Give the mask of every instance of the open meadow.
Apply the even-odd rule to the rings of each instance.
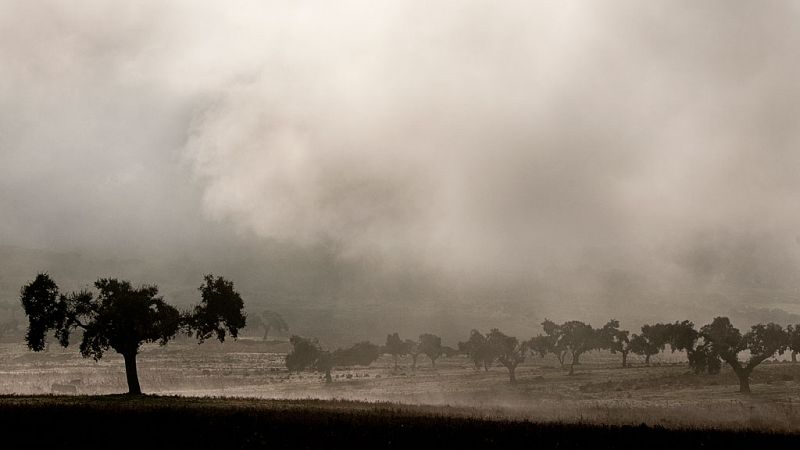
[[[674,428],[686,427],[800,433],[800,364],[768,361],[757,368],[752,377],[753,394],[748,396],[737,393],[738,381],[727,367],[718,375],[696,375],[690,371],[681,354],[661,354],[649,368],[634,359],[630,368],[621,369],[618,356],[603,352],[585,354],[574,375],[569,376],[553,357],[529,357],[517,370],[518,384],[510,385],[506,369],[500,366],[478,371],[465,356],[441,358],[434,369],[427,358],[420,357],[416,371],[412,370],[410,358],[401,359],[399,370],[394,370],[392,357],[384,356],[369,366],[337,368],[332,372],[333,383],[325,383],[323,375],[315,372],[288,373],[284,365],[285,354],[289,347],[286,342],[242,339],[237,342],[195,344],[181,340],[165,347],[146,346],[138,359],[140,379],[144,393],[182,396],[303,400],[308,399],[333,399],[456,408],[462,408],[473,417],[523,419],[539,422],[594,423],[608,425],[656,425]],[[5,343],[0,345],[0,395],[34,395],[53,394],[76,395],[117,394],[127,392],[123,360],[111,353],[98,362],[83,358],[74,350],[51,346],[49,350],[38,354],[27,351],[23,344]]]

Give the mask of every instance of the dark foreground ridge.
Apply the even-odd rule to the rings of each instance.
[[[659,427],[545,423],[479,418],[457,409],[343,401],[297,400],[267,400],[114,395],[61,397],[45,396],[0,396],[0,419],[4,444],[15,443],[10,448],[133,448],[138,449],[213,448],[217,449],[298,448],[555,448],[564,449],[587,448],[646,448],[651,449],[700,448],[796,448],[800,443],[800,435],[699,429],[669,430]]]

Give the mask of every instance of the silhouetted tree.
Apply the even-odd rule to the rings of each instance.
[[[288,341],[292,347],[286,356],[285,361],[285,365],[290,372],[298,372],[310,367],[314,364],[318,356],[320,349],[317,339],[309,339],[296,335],[292,335]]]
[[[289,331],[289,326],[278,312],[267,310],[261,312],[260,317],[260,323],[264,330],[263,341],[267,341],[269,332],[273,329],[284,333]]]
[[[515,371],[518,365],[524,361],[526,350],[526,343],[519,343],[516,337],[507,336],[496,328],[490,331],[486,338],[487,343],[493,355],[496,355],[497,360],[508,369],[510,382],[515,385],[516,381]]]
[[[788,348],[791,352],[791,359],[792,363],[797,363],[797,354],[800,353],[800,324],[795,325],[787,325],[787,332],[788,340],[787,344]]]
[[[368,366],[380,356],[380,349],[377,345],[367,342],[361,342],[345,349],[338,349],[333,352],[326,351],[320,345],[317,339],[310,339],[294,335],[289,338],[292,348],[286,357],[286,366],[289,371],[298,372],[309,368],[325,374],[326,383],[332,382],[331,371],[335,367],[359,365]]]
[[[558,360],[561,367],[565,365],[565,358],[568,351],[564,341],[561,326],[546,318],[541,324],[545,335],[538,335],[527,342],[530,348],[534,351],[545,357],[547,353],[553,353]]]
[[[417,362],[418,360],[418,356],[423,353],[422,348],[419,342],[416,342],[412,340],[406,340],[405,342],[407,346],[408,353],[412,358],[412,370],[416,369]]]
[[[215,335],[220,342],[224,342],[227,332],[236,340],[240,329],[246,325],[246,317],[243,312],[244,304],[240,295],[234,288],[233,282],[221,277],[216,277],[208,273],[204,278],[204,282],[198,289],[201,293],[201,302],[195,306],[191,314],[183,316],[189,333],[193,334],[201,342]]]
[[[330,353],[322,349],[316,338],[311,339],[302,337],[297,335],[292,335],[289,341],[292,348],[286,357],[285,362],[287,369],[291,372],[299,372],[303,370],[311,368],[325,374],[326,382],[330,383],[332,381],[331,372],[333,366],[333,362]]]
[[[666,335],[667,330],[665,324],[657,324],[653,325],[645,325],[641,327],[641,334],[633,334],[630,339],[630,344],[631,352],[645,357],[645,364],[649,366],[651,356],[657,354],[665,348],[667,336]]]
[[[435,362],[443,353],[443,349],[440,337],[429,333],[420,335],[419,340],[419,351],[429,357],[432,363],[432,367],[435,367]]]
[[[698,343],[691,352],[687,352],[687,355],[690,368],[692,368],[695,374],[699,374],[706,372],[713,375],[721,372],[722,362],[720,357],[714,349],[710,342],[706,341]]]
[[[673,352],[677,350],[686,352],[689,354],[694,351],[700,338],[699,332],[695,330],[693,322],[687,320],[664,325],[656,324],[664,329],[663,335],[664,337],[663,341],[669,344]]]
[[[607,349],[613,354],[620,353],[622,356],[622,366],[623,368],[627,367],[627,359],[628,355],[631,351],[629,335],[629,331],[619,329],[619,321],[612,319],[601,329],[599,330],[599,334],[601,341],[601,347]]]
[[[410,346],[409,341],[402,341],[397,332],[394,333],[387,336],[386,343],[384,347],[384,352],[393,356],[394,360],[394,369],[398,371],[398,361],[399,357],[409,354]]]
[[[483,367],[486,372],[492,363],[496,357],[492,347],[489,344],[486,337],[476,329],[471,330],[469,339],[464,342],[459,342],[458,346],[461,352],[465,353],[475,365],[476,369]]]
[[[749,377],[755,367],[768,358],[778,353],[783,353],[787,346],[788,336],[781,326],[774,323],[753,325],[749,332],[743,335],[732,325],[727,317],[716,317],[711,324],[701,327],[700,334],[708,339],[715,353],[731,367],[739,379],[741,393],[750,394]],[[751,356],[745,364],[739,361],[738,354],[746,349]]]
[[[720,372],[721,368],[721,361],[719,357],[715,352],[710,344],[694,327],[693,322],[686,320],[664,325],[658,324],[662,331],[656,333],[663,337],[663,341],[669,344],[672,352],[676,351],[683,351],[687,354],[687,358],[690,366],[696,374],[707,372],[710,374],[716,374]]]
[[[109,348],[121,354],[125,362],[127,382],[130,394],[141,394],[141,389],[138,378],[136,358],[142,344],[156,342],[165,346],[184,326],[188,332],[194,332],[201,341],[215,334],[221,343],[228,333],[235,338],[246,320],[242,312],[243,303],[230,282],[210,275],[204,277],[210,288],[201,287],[203,294],[201,302],[191,314],[182,314],[175,308],[169,305],[160,297],[156,286],[144,285],[135,289],[129,282],[115,279],[100,279],[93,285],[99,291],[97,297],[86,290],[65,295],[60,293],[57,285],[47,274],[41,273],[30,283],[22,287],[20,299],[29,321],[29,327],[25,338],[29,348],[38,352],[45,348],[47,333],[52,330],[61,345],[67,348],[73,331],[82,330],[80,351],[83,356],[99,360]]]
[[[332,353],[333,364],[336,366],[351,366],[355,365],[362,366],[368,366],[377,359],[381,355],[380,347],[367,341],[357,343],[350,347],[345,349],[338,349]]]
[[[570,351],[572,358],[569,374],[574,375],[574,366],[579,363],[579,357],[584,353],[599,347],[600,341],[596,330],[589,325],[579,321],[568,321],[560,325],[562,345]]]
[[[528,342],[528,347],[532,353],[537,353],[543,358],[549,353],[554,353],[553,344],[553,339],[549,336],[540,334],[532,338]]]

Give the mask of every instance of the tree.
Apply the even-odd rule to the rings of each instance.
[[[196,334],[199,340],[207,339],[214,333],[222,343],[228,333],[235,339],[246,318],[242,312],[243,304],[238,294],[233,289],[233,284],[220,277],[206,276],[201,303],[195,307],[193,313],[182,314],[174,307],[165,302],[154,285],[144,285],[135,289],[130,282],[113,279],[100,279],[93,284],[98,291],[97,296],[87,290],[60,295],[57,284],[46,274],[40,273],[32,282],[22,287],[20,298],[29,322],[25,339],[30,350],[39,351],[45,349],[47,333],[52,330],[62,347],[68,347],[73,333],[78,330],[82,331],[80,351],[83,356],[99,360],[109,348],[122,355],[125,363],[127,384],[130,394],[141,394],[136,359],[142,344],[157,342],[164,346],[183,328]],[[214,288],[206,291],[206,285]]]
[[[791,350],[791,359],[792,363],[797,363],[797,354],[800,353],[800,324],[795,325],[787,325],[787,334],[788,340],[787,345],[789,350]]]
[[[285,365],[290,372],[298,372],[312,366],[315,362],[321,349],[316,339],[309,339],[296,335],[292,335],[289,340],[290,344],[292,348],[286,356],[285,361]]]
[[[378,359],[381,353],[380,347],[367,341],[363,341],[355,344],[349,348],[343,349],[338,349],[332,353],[332,357],[335,366],[368,366],[373,362]]]
[[[380,349],[377,345],[367,342],[360,342],[346,349],[338,349],[333,352],[326,351],[320,345],[317,339],[309,339],[294,335],[289,339],[293,349],[286,355],[286,366],[289,371],[297,372],[310,368],[325,374],[326,383],[332,382],[331,372],[334,367],[358,365],[368,366],[380,356]]]
[[[246,317],[243,313],[244,305],[240,295],[234,288],[233,282],[221,277],[216,277],[208,273],[204,278],[204,282],[198,289],[201,293],[201,302],[194,307],[193,312],[185,317],[184,321],[187,325],[188,333],[193,334],[201,343],[215,335],[220,342],[224,342],[227,332],[235,339],[238,337],[238,331],[246,325]]]
[[[645,325],[641,327],[641,333],[632,335],[630,341],[631,352],[645,357],[645,364],[649,366],[651,356],[657,354],[665,348],[667,336],[666,335],[667,329],[665,325],[661,324]]]
[[[599,332],[601,340],[601,347],[609,350],[613,354],[620,353],[622,356],[622,367],[627,368],[627,357],[631,350],[629,335],[629,331],[619,329],[619,322],[612,318]]]
[[[398,361],[399,357],[409,354],[410,346],[409,341],[402,341],[397,332],[396,332],[387,336],[386,343],[384,347],[384,352],[393,356],[394,360],[394,370],[398,370]]]
[[[419,342],[416,342],[412,340],[406,340],[405,343],[408,349],[408,353],[412,358],[412,370],[415,370],[417,364],[418,356],[423,353],[422,348]]]
[[[483,367],[486,372],[496,357],[492,347],[485,336],[477,330],[472,329],[468,340],[464,342],[459,342],[458,346],[460,351],[468,356],[475,366],[476,369]]]
[[[546,318],[541,324],[546,336],[536,336],[536,341],[531,340],[530,343],[534,345],[539,349],[546,349],[546,351],[554,354],[558,360],[561,367],[564,367],[566,355],[569,350],[565,344],[567,343],[563,338],[563,331],[560,325]],[[543,358],[546,355],[540,352]]]
[[[280,332],[289,332],[289,327],[281,315],[276,312],[269,310],[261,311],[260,318],[261,326],[264,328],[263,341],[267,341],[270,330],[274,329]]]
[[[486,339],[487,343],[492,355],[496,355],[497,360],[508,369],[510,382],[514,385],[516,382],[515,372],[518,365],[524,361],[527,348],[525,343],[519,343],[517,337],[507,336],[496,328],[491,330]]]
[[[298,372],[310,368],[314,369],[325,374],[326,383],[332,382],[331,372],[333,365],[332,359],[330,353],[322,349],[316,338],[310,339],[296,335],[292,335],[289,342],[292,348],[286,357],[285,362],[287,369],[291,372]]]
[[[572,356],[570,367],[569,375],[574,375],[574,366],[579,363],[579,358],[583,353],[598,348],[600,341],[595,330],[589,325],[579,321],[569,321],[559,326],[561,336],[559,344],[568,349]]]
[[[691,352],[687,352],[689,366],[693,369],[695,374],[700,374],[706,372],[713,375],[720,373],[722,364],[720,357],[716,352],[710,342],[707,341],[697,344]]]
[[[662,341],[669,344],[672,352],[676,351],[682,351],[686,352],[690,368],[692,368],[696,374],[700,374],[704,372],[711,374],[718,374],[721,369],[721,361],[718,355],[714,351],[710,344],[694,327],[693,322],[686,320],[665,325],[657,324],[657,327],[662,327],[661,337]]]
[[[532,338],[528,341],[528,347],[532,353],[537,353],[543,358],[549,353],[555,353],[553,339],[549,336],[540,334]],[[563,367],[563,359],[558,359],[561,364]]]
[[[432,363],[432,367],[435,367],[436,360],[443,354],[444,350],[442,346],[440,337],[429,333],[420,335],[419,340],[419,351],[429,357]]]
[[[768,358],[778,353],[783,353],[787,347],[788,336],[781,326],[774,323],[753,325],[750,331],[743,335],[731,323],[727,317],[717,317],[711,323],[704,326],[700,329],[700,334],[709,340],[714,352],[731,367],[739,379],[740,385],[740,393],[750,394],[749,377],[755,367]],[[750,357],[748,361],[743,363],[739,361],[738,354],[745,350],[749,351]]]

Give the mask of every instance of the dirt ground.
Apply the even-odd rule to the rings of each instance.
[[[394,370],[392,357],[384,356],[369,367],[337,368],[333,373],[333,383],[327,385],[319,373],[289,374],[284,367],[285,342],[240,341],[226,344],[175,342],[165,347],[145,347],[139,358],[140,381],[145,392],[168,395],[308,399],[343,399],[472,408],[477,414],[547,421],[596,422],[611,424],[655,424],[671,427],[714,427],[787,431],[800,431],[800,364],[767,361],[756,369],[752,378],[753,396],[737,394],[738,381],[727,367],[719,376],[694,375],[688,369],[683,355],[666,353],[655,358],[649,368],[633,357],[632,366],[622,370],[620,356],[597,351],[583,356],[574,376],[569,376],[553,357],[530,357],[517,371],[518,384],[510,385],[505,367],[493,367],[488,371],[478,370],[463,356],[439,359],[434,369],[428,359],[421,355],[417,370],[412,370],[410,358],[401,359],[399,370]],[[0,343],[0,394],[113,394],[127,391],[122,357],[111,352],[98,362],[82,358],[76,350],[52,346],[47,352],[31,353],[22,344]]]

